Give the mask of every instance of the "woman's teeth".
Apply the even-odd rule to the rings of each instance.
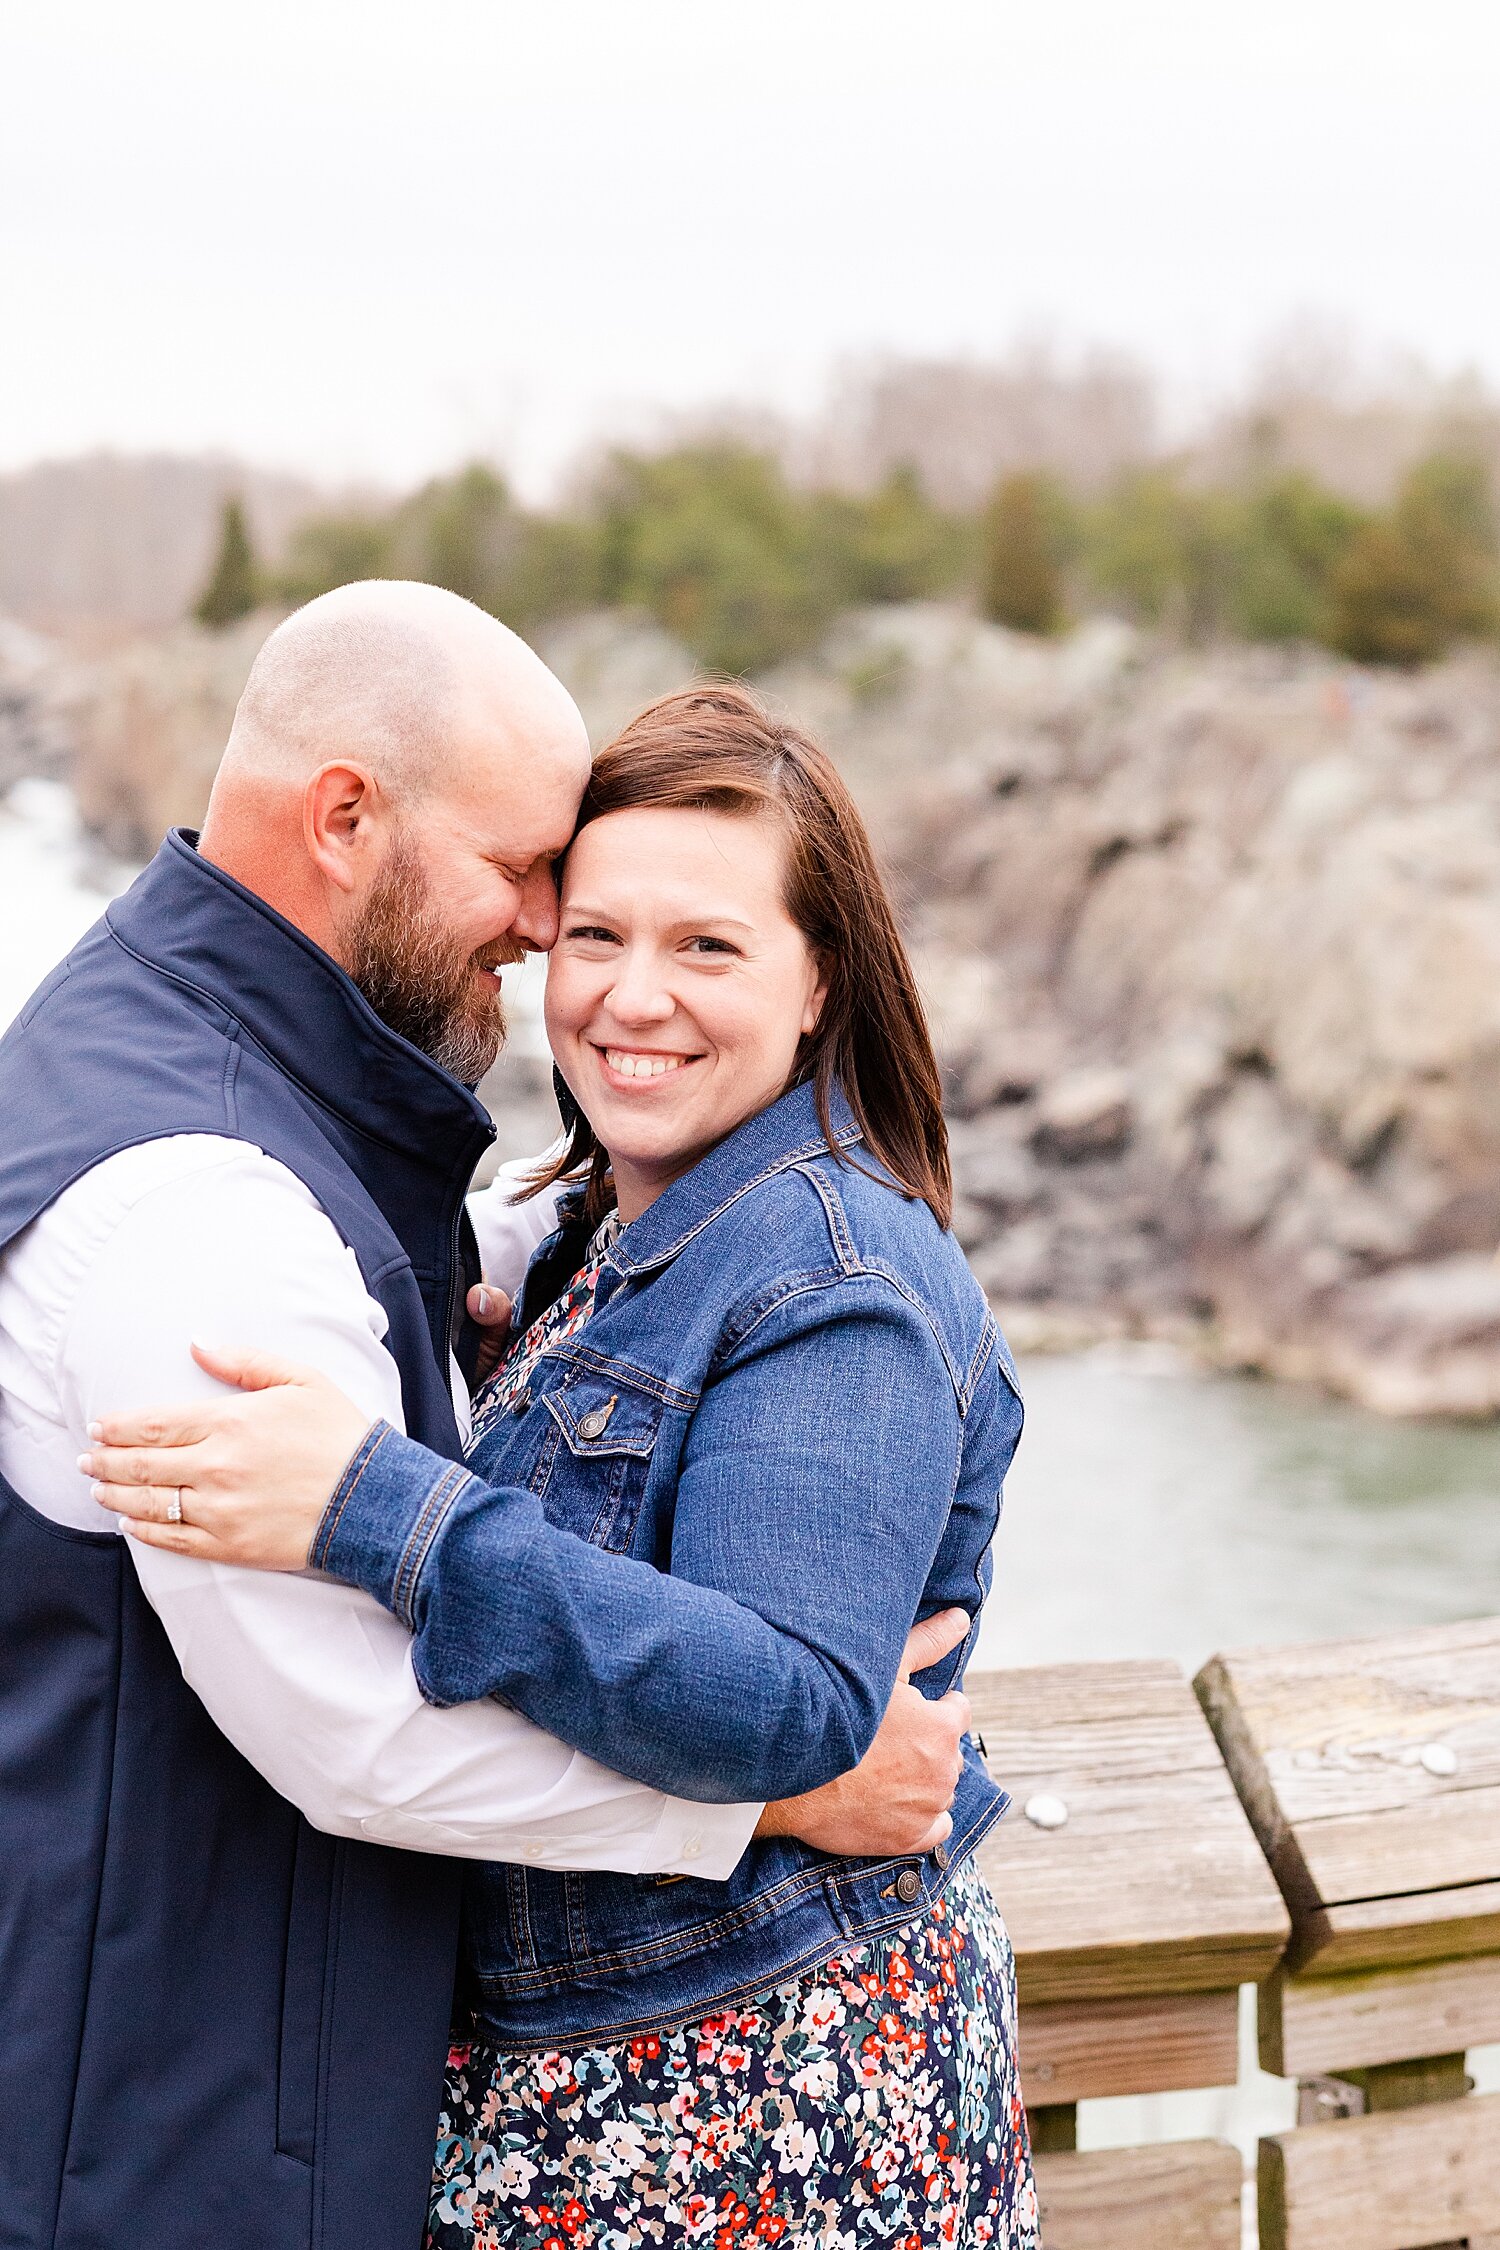
[[[658,1077],[681,1067],[688,1058],[680,1055],[643,1054],[613,1049],[604,1049],[605,1059],[610,1068],[625,1078],[649,1078]]]

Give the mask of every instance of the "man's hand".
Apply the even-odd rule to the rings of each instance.
[[[968,1699],[958,1691],[932,1702],[909,1684],[910,1676],[941,1660],[963,1641],[972,1624],[968,1612],[954,1608],[919,1623],[908,1638],[898,1681],[876,1738],[858,1767],[817,1790],[766,1806],[756,1836],[791,1835],[820,1850],[847,1857],[915,1856],[933,1849],[951,1833],[950,1807],[962,1767],[961,1739],[972,1721]]]
[[[481,1283],[468,1290],[466,1305],[470,1321],[483,1332],[476,1359],[475,1387],[493,1375],[509,1346],[513,1304],[506,1294],[489,1284]]]

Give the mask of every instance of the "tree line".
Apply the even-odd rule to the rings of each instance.
[[[1192,642],[1223,638],[1319,644],[1360,662],[1414,667],[1463,641],[1500,633],[1500,564],[1489,470],[1477,454],[1440,449],[1412,465],[1385,506],[1361,506],[1299,470],[1275,470],[1219,485],[1166,462],[1125,469],[1099,492],[1081,493],[1053,472],[1020,469],[1002,477],[979,508],[942,507],[911,468],[897,467],[864,493],[794,483],[774,453],[726,436],[654,452],[614,451],[571,503],[548,512],[522,506],[495,468],[477,462],[385,508],[335,510],[305,520],[274,568],[255,555],[240,502],[225,503],[218,556],[194,614],[209,627],[229,623],[263,601],[298,603],[353,579],[386,576],[428,580],[467,597],[525,633],[588,608],[619,607],[646,612],[711,670],[758,673],[814,647],[837,615],[851,607],[934,598],[969,599],[986,618],[1024,633],[1053,635],[1085,615],[1106,610]]]

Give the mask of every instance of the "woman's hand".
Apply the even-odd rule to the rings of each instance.
[[[197,1558],[271,1570],[301,1571],[328,1500],[371,1424],[330,1380],[311,1368],[260,1354],[223,1354],[195,1344],[192,1356],[210,1375],[248,1395],[152,1412],[113,1415],[90,1425],[91,1451],[80,1456],[79,1468],[95,1479],[94,1496],[104,1508],[127,1519],[125,1530],[143,1543]]]

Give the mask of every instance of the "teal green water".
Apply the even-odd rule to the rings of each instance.
[[[1202,1375],[1154,1347],[1110,1348],[1083,1354],[1029,1359],[1020,1368],[1028,1415],[997,1538],[995,1588],[981,1637],[980,1662],[992,1664],[1167,1655],[1194,1669],[1216,1649],[1362,1633],[1500,1612],[1500,1427],[1388,1422],[1316,1394],[1246,1379]]]

